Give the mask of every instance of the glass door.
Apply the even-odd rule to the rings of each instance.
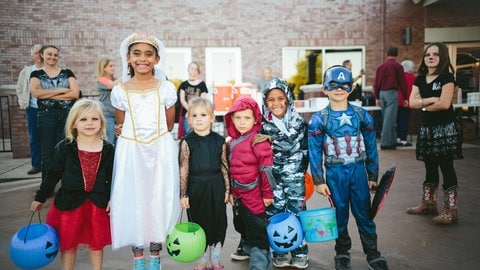
[[[451,44],[450,46],[453,54],[452,61],[454,65],[456,73],[455,75],[458,86],[462,89],[463,96],[464,100],[469,92],[479,92],[480,88],[480,78],[479,74],[480,68],[480,42],[476,43],[463,43]]]

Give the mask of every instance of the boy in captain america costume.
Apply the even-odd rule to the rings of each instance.
[[[308,128],[308,145],[310,161],[310,168],[316,191],[325,196],[331,195],[335,205],[339,238],[336,241],[335,269],[340,270],[351,269],[350,258],[351,240],[347,229],[350,206],[358,228],[363,249],[366,255],[369,269],[380,270],[389,269],[385,259],[377,249],[377,243],[376,224],[369,218],[370,200],[370,190],[377,186],[378,173],[379,169],[377,145],[373,119],[363,108],[348,104],[347,99],[352,90],[352,75],[349,70],[341,66],[331,66],[324,74],[324,86],[323,91],[329,98],[329,105],[324,109],[312,115]],[[323,165],[325,168],[325,179],[324,176]]]

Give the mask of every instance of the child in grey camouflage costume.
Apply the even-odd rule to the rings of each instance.
[[[307,125],[303,117],[295,111],[293,96],[287,85],[286,81],[278,78],[273,78],[263,91],[263,109],[261,134],[270,136],[272,140],[272,147],[274,156],[273,175],[277,184],[273,187],[274,199],[274,203],[267,208],[266,215],[270,217],[278,213],[287,212],[296,214],[305,207],[305,181],[304,179],[308,164]],[[289,267],[304,269],[308,267],[308,247],[305,242],[291,252],[292,257],[290,261],[285,254],[273,252],[273,265],[278,268]],[[235,252],[231,254],[231,258],[235,260],[245,260],[250,257],[243,249],[243,240],[240,240],[239,246]]]
[[[286,81],[278,78],[273,78],[263,92],[263,111],[262,128],[261,133],[272,136],[272,145],[274,156],[273,174],[277,184],[274,188],[274,203],[267,208],[267,215],[270,217],[278,213],[285,212],[296,214],[304,208],[305,204],[305,181],[304,179],[308,164],[307,125],[303,117],[295,111],[293,96],[287,85]],[[308,247],[304,241],[300,246],[291,251],[292,260],[288,260],[286,254],[273,253],[273,265],[278,268],[291,266],[295,268],[303,269],[308,267]]]

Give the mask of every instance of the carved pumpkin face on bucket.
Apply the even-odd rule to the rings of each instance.
[[[24,269],[36,269],[44,267],[54,260],[59,251],[58,237],[54,228],[46,224],[31,224],[20,229],[12,238],[10,244],[10,255],[12,260],[17,267]]]
[[[204,230],[197,224],[192,222],[185,222],[183,223],[176,224],[174,230],[167,236],[166,241],[167,252],[170,257],[174,260],[178,262],[191,262],[196,260],[200,258],[203,254],[205,250],[206,244],[206,238]]]
[[[167,241],[167,252],[169,256],[173,258],[174,257],[178,256],[180,252],[180,247],[178,238],[176,238],[171,241]]]
[[[276,251],[281,253],[288,252],[298,247],[302,243],[303,239],[303,231],[300,222],[296,216],[292,214],[286,213],[280,213],[271,217],[267,226],[267,233],[270,245],[272,249]]]

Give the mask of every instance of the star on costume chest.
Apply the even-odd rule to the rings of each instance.
[[[350,119],[353,117],[351,116],[346,115],[348,114],[342,113],[342,115],[336,118],[338,119],[340,123],[339,126],[342,126],[346,124],[352,126],[352,123]]]

